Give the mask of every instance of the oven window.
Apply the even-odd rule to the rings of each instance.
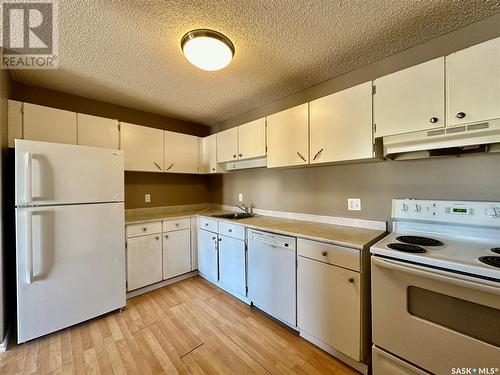
[[[409,313],[415,316],[437,324],[495,346],[500,347],[500,310],[468,301],[413,286],[408,287],[408,309]]]

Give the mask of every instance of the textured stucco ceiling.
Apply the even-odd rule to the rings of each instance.
[[[295,92],[383,58],[442,34],[484,18],[500,11],[500,0],[319,0],[315,1],[293,0],[172,0],[168,1],[60,0],[59,5],[60,32],[59,41],[60,66],[58,70],[11,71],[14,80],[185,120],[211,125],[271,102]],[[237,50],[231,65],[220,72],[204,72],[189,64],[182,55],[179,42],[184,33],[194,28],[211,28],[226,34],[233,42]]]

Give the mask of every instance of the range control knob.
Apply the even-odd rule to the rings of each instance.
[[[408,205],[403,203],[402,206],[402,208],[401,208],[403,212],[407,212],[408,210]]]
[[[421,207],[419,204],[415,204],[413,209],[415,213],[416,212],[420,212],[422,208]]]
[[[492,206],[488,206],[485,210],[485,215],[494,218],[500,218],[500,207]]]

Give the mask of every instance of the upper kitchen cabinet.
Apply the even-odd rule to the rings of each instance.
[[[165,161],[165,171],[175,173],[198,173],[199,169],[199,158],[200,138],[196,136],[166,131],[164,133]]]
[[[248,159],[266,156],[266,118],[262,118],[242,125],[238,126],[238,160]]]
[[[121,122],[120,140],[121,148],[124,152],[125,160],[125,170],[132,171],[164,172],[164,141],[163,130]]]
[[[27,103],[24,103],[23,108],[23,138],[29,140],[70,144],[77,144],[77,120],[76,113],[68,111]]]
[[[267,163],[268,167],[282,167],[308,164],[309,154],[309,135],[308,112],[309,104],[307,103],[267,116]]]
[[[200,172],[205,173],[211,174],[216,173],[222,173],[225,171],[217,164],[217,137],[216,133],[211,135],[203,138],[201,142],[201,163]]]
[[[81,145],[97,147],[113,149],[119,149],[119,143],[120,137],[119,124],[118,120],[77,113],[78,137],[78,145]]]
[[[500,117],[500,37],[457,52],[446,57],[447,106],[447,125],[451,126],[488,120]]]
[[[216,137],[217,141],[217,162],[220,163],[234,161],[238,159],[238,129],[239,128],[235,127],[230,129],[217,133]]]
[[[445,111],[445,87],[444,56],[436,59],[384,76],[374,81],[375,93],[373,97],[375,137],[379,137],[445,127],[444,115]]]
[[[372,85],[370,81],[310,102],[310,164],[361,159],[373,158],[372,110]]]
[[[15,147],[15,139],[23,139],[23,103],[18,101],[8,100],[8,147]]]

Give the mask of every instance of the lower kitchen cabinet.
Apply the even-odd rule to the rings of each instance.
[[[168,279],[191,271],[191,262],[190,241],[191,233],[190,229],[185,229],[181,230],[167,232],[163,234],[163,280]]]
[[[219,280],[221,287],[242,297],[245,297],[246,293],[246,283],[245,266],[246,262],[245,251],[245,241],[229,237],[223,235],[219,235]]]
[[[297,272],[297,299],[298,305],[297,316],[299,329],[305,332],[331,347],[359,362],[360,358],[360,274],[344,268],[299,256]]]
[[[129,291],[137,289],[157,282],[162,281],[162,246],[161,233],[151,235],[141,236],[127,239],[127,290]]]
[[[198,270],[201,275],[212,283],[218,283],[218,234],[201,229],[198,229]]]

